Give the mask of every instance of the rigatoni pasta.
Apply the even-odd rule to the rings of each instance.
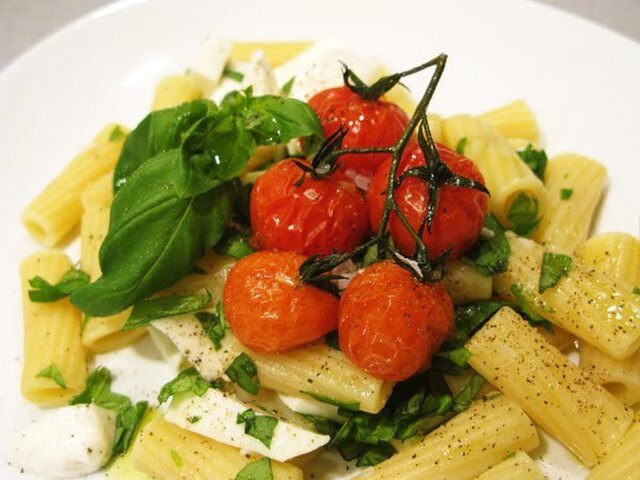
[[[518,100],[488,111],[480,115],[479,118],[488,123],[500,133],[505,139],[519,139],[535,145],[539,140],[539,129],[537,121],[529,105],[523,100]]]
[[[544,480],[545,478],[540,469],[530,456],[521,451],[509,455],[506,459],[499,463],[483,474],[479,476],[476,480]]]
[[[630,289],[640,286],[640,239],[630,234],[621,232],[607,232],[592,237],[587,240],[576,250],[575,254],[587,268],[592,268],[618,282],[625,282]]]
[[[633,424],[629,429],[618,445],[611,449],[604,461],[595,467],[587,478],[587,480],[634,480],[640,471],[640,455],[637,454],[640,450],[640,414],[636,414],[635,420]]]
[[[32,255],[23,261],[20,268],[21,286],[23,294],[24,352],[21,387],[23,396],[28,400],[41,406],[56,406],[65,405],[72,396],[76,395],[84,389],[87,370],[84,350],[81,341],[81,313],[65,298],[54,302],[36,303],[29,299],[29,279],[39,276],[52,283],[56,283],[72,266],[70,259],[60,250],[47,250]],[[56,380],[54,375],[43,376],[42,373],[50,368],[61,376]]]
[[[592,466],[599,462],[622,437],[633,420],[633,413],[601,386],[589,380],[588,376],[546,341],[515,312],[505,306],[467,342],[466,347],[472,354],[468,363],[491,383],[519,404],[535,422],[570,449],[585,465]]]

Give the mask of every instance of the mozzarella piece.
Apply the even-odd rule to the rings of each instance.
[[[244,424],[237,424],[237,416],[252,407],[258,416],[263,414],[250,404],[241,402],[228,393],[213,389],[209,389],[202,397],[192,396],[175,398],[165,416],[166,420],[186,429],[208,437],[225,444],[239,448],[244,451],[255,452],[278,461],[284,462],[290,459],[310,452],[330,442],[330,437],[313,432],[281,419],[280,418],[274,430],[270,449],[257,439],[244,433]],[[190,422],[195,417],[200,417],[196,423]]]
[[[173,370],[177,370],[179,368],[182,361],[182,354],[168,337],[158,329],[152,327],[147,330],[154,345],[164,360]]]
[[[8,453],[12,464],[31,473],[57,478],[70,478],[84,475],[97,471],[109,460],[113,446],[115,434],[116,413],[92,404],[82,404],[57,409],[47,413],[17,433]]]
[[[342,63],[346,64],[366,83],[370,83],[376,80],[384,70],[384,65],[379,59],[367,58],[348,51],[336,48],[329,48],[318,45],[313,47],[289,62],[275,70],[276,77],[279,85],[283,85],[293,77],[294,80],[289,97],[305,101],[324,89],[343,85],[342,68]]]
[[[290,395],[279,392],[277,394],[282,403],[291,410],[297,413],[315,415],[325,417],[340,422],[344,422],[344,418],[338,415],[338,407],[324,403],[318,401],[308,397],[306,398],[299,396]]]
[[[253,96],[272,95],[277,95],[280,93],[273,70],[262,50],[258,50],[252,54],[251,60],[247,66],[242,83],[242,89],[252,86]]]
[[[190,72],[196,76],[201,81],[206,90],[210,92],[219,82],[226,64],[230,57],[232,50],[232,43],[209,37],[203,43],[189,67]]]

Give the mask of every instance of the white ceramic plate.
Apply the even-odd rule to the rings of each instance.
[[[531,2],[506,0],[360,1],[323,0],[310,2],[243,0],[228,2],[205,0],[124,1],[89,15],[39,44],[0,74],[0,155],[2,166],[3,234],[0,238],[0,293],[4,307],[0,348],[0,453],[5,451],[11,433],[39,412],[21,400],[18,390],[21,355],[21,312],[17,270],[20,259],[37,248],[22,228],[17,217],[26,204],[105,123],[117,121],[133,126],[148,110],[155,81],[165,74],[182,71],[206,34],[241,40],[333,39],[360,53],[380,56],[392,69],[401,70],[446,51],[450,60],[431,109],[440,113],[479,112],[518,98],[525,98],[535,110],[545,136],[545,146],[550,155],[575,150],[601,160],[609,167],[610,181],[607,197],[602,206],[596,229],[638,232],[640,198],[637,185],[640,169],[637,158],[638,113],[640,109],[640,45],[592,24]],[[116,388],[137,398],[153,397],[153,390],[163,383],[168,373],[157,369],[158,361],[150,352],[137,348],[127,353],[159,372],[155,378],[123,358],[112,359],[109,364],[120,374]],[[560,447],[552,446],[543,453],[543,461],[551,479],[577,479],[586,476]],[[0,479],[29,479],[3,461],[0,465]]]

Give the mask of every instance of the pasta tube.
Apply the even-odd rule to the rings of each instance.
[[[550,159],[545,172],[545,184],[547,191],[547,211],[538,228],[533,234],[532,238],[542,244],[547,250],[571,255],[580,244],[586,240],[591,225],[595,210],[603,193],[607,172],[605,167],[597,161],[575,154],[565,154]]]
[[[121,151],[126,135],[124,128],[117,125],[109,125],[98,135],[89,149],[75,157],[66,167],[22,212],[21,219],[25,227],[34,239],[43,244],[50,247],[56,245],[79,224],[82,214],[81,195],[89,185],[113,169]]]
[[[521,139],[527,141],[527,143],[536,144],[539,140],[539,129],[538,124],[532,111],[528,104],[523,100],[518,100],[484,113],[479,116],[480,119],[488,123],[506,139]]]
[[[254,52],[258,50],[262,50],[270,63],[274,68],[287,62],[310,48],[314,42],[306,41],[298,41],[296,42],[236,42],[232,45],[231,58],[234,60],[249,62]]]
[[[203,92],[199,85],[199,81],[193,76],[189,74],[184,74],[180,75],[171,75],[164,78],[157,84],[152,106],[152,110],[160,110],[175,107],[183,103],[192,101],[203,97]]]
[[[462,304],[480,300],[485,300],[490,298],[492,293],[492,277],[485,276],[472,267],[461,261],[455,261],[447,264],[447,274],[444,278],[442,283],[447,290],[455,304]]]
[[[544,480],[545,478],[536,463],[524,452],[518,451],[483,474],[479,476],[476,480]]]
[[[538,445],[539,441],[535,426],[519,406],[503,394],[489,400],[476,401],[472,406],[420,440],[401,449],[399,453],[377,465],[372,470],[357,478],[364,480],[385,479],[422,480],[428,478],[465,480],[474,478],[502,460],[511,452],[519,450],[530,451]]]
[[[58,406],[65,405],[71,397],[78,394],[84,389],[87,372],[85,356],[81,341],[81,313],[71,305],[67,297],[54,302],[40,303],[32,302],[29,298],[29,280],[37,275],[54,284],[73,266],[62,251],[53,250],[39,252],[25,259],[21,264],[20,273],[23,296],[24,340],[24,353],[21,388],[23,396],[28,400],[41,406]]]
[[[631,480],[636,479],[640,470],[640,455],[637,454],[640,450],[640,414],[636,414],[636,419],[621,441],[608,455],[604,461],[595,467],[587,478],[587,480]]]
[[[632,421],[634,414],[601,386],[589,380],[586,374],[547,342],[514,311],[504,307],[467,342],[466,348],[473,353],[468,362],[474,369],[505,394],[516,401],[535,422],[566,446],[589,468],[604,458],[606,454],[622,437]]]
[[[578,248],[575,253],[587,268],[595,268],[601,273],[618,282],[625,282],[629,288],[640,286],[640,240],[629,233],[610,232],[591,237]]]
[[[545,189],[542,183],[519,157],[507,142],[492,126],[480,119],[464,115],[459,115],[444,119],[441,124],[443,141],[449,148],[455,149],[462,139],[466,138],[464,154],[474,162],[484,177],[486,187],[491,193],[489,200],[489,209],[497,218],[501,224],[511,228],[514,224],[509,217],[509,213],[513,204],[521,195],[525,195],[532,204],[537,204],[537,217],[544,216],[546,209]]]
[[[507,232],[511,253],[507,271],[494,277],[494,292],[503,299],[514,301],[513,286],[519,285],[527,299],[529,306],[552,323],[574,334],[579,338],[614,358],[622,359],[631,355],[640,347],[640,296],[621,289],[612,281],[592,269],[585,269],[576,258],[571,269],[555,286],[539,294],[538,287],[543,257],[543,247],[532,241]]]
[[[134,467],[153,478],[159,480],[168,480],[183,479],[187,480],[234,479],[239,471],[249,463],[260,458],[256,455],[247,455],[236,448],[225,445],[214,440],[183,429],[157,416],[143,428],[136,439],[132,448],[131,458]],[[290,464],[271,461],[274,480],[303,480],[302,470]]]

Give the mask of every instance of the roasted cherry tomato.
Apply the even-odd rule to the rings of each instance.
[[[409,121],[407,114],[397,105],[383,100],[365,100],[345,86],[320,91],[307,102],[319,117],[324,132],[327,137],[336,132],[341,126],[348,130],[342,144],[343,148],[387,147],[395,144],[400,138]],[[336,174],[340,176],[346,176],[362,187],[366,186],[381,163],[390,156],[383,154],[348,154],[340,157],[338,161],[339,168]]]
[[[450,250],[450,259],[457,259],[471,247],[481,232],[488,205],[488,198],[486,194],[478,190],[445,185],[440,191],[437,207],[430,234],[425,227],[423,238],[432,259]],[[426,214],[428,197],[427,187],[424,181],[416,178],[406,178],[395,193],[395,199],[401,211],[409,221],[410,225],[417,231],[424,220]],[[371,225],[375,231],[379,228],[384,206],[384,201],[391,161],[387,160],[379,169],[374,177],[367,195]],[[441,160],[456,174],[484,183],[484,179],[475,165],[468,159],[442,145],[436,144]],[[404,255],[409,256],[414,255],[415,241],[397,217],[392,214],[389,223],[389,229],[395,244]],[[401,160],[398,175],[410,168],[425,165],[424,155],[418,143],[408,145]]]
[[[313,341],[337,328],[338,299],[324,290],[302,283],[297,272],[305,257],[294,253],[286,252],[265,252],[252,254],[238,261],[229,272],[224,288],[223,297],[225,316],[234,334],[246,346],[258,352],[270,353],[286,351]]]
[[[267,171],[255,184],[251,194],[250,205],[251,224],[254,233],[253,242],[257,249],[288,251],[309,255],[350,251],[362,242],[369,230],[367,209],[366,204],[360,192],[352,182],[331,177],[316,180],[306,173],[302,183],[297,186],[303,175],[303,171],[291,160],[284,160]]]
[[[347,357],[363,370],[385,381],[403,381],[416,373],[422,368],[428,366],[433,355],[453,328],[453,306],[450,296],[440,283],[431,284],[419,282],[409,271],[389,261],[373,264],[355,276],[342,295],[339,311],[339,339],[340,347]]]

